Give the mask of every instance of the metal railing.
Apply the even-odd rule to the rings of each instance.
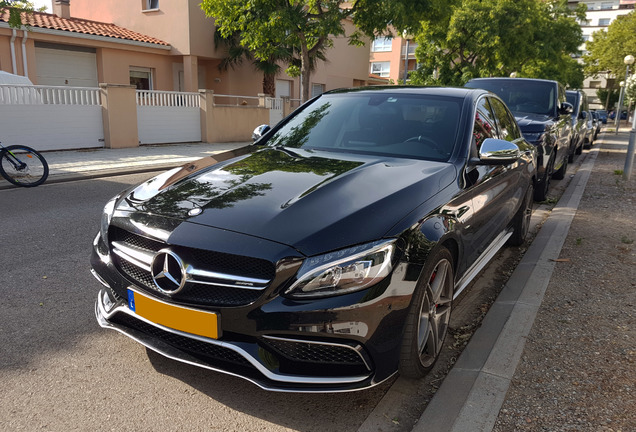
[[[137,106],[171,107],[200,107],[200,97],[199,93],[191,92],[160,91],[152,90],[136,90],[136,100]]]
[[[30,85],[0,84],[0,103],[5,104],[42,104],[65,105],[88,105],[97,106],[101,105],[100,89],[91,87],[42,86],[38,85]]]
[[[217,106],[259,106],[259,97],[250,96],[228,95],[214,94],[213,97],[214,104]]]

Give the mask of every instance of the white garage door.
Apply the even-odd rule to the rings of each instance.
[[[37,85],[59,86],[98,87],[96,54],[94,49],[41,43],[36,43],[35,51],[37,67]]]

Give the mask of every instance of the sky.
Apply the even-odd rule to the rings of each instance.
[[[46,6],[47,8],[46,12],[51,13],[52,13],[52,0],[29,0],[32,1],[36,9],[37,9],[42,6]]]

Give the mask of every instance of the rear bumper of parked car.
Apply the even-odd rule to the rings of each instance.
[[[415,283],[403,281],[406,264],[399,264],[387,282],[392,285],[383,290],[385,294],[374,297],[373,287],[363,291],[333,298],[311,301],[296,301],[276,296],[263,303],[237,308],[214,308],[213,313],[218,314],[219,338],[210,338],[187,333],[158,324],[136,314],[129,306],[128,299],[121,295],[122,289],[142,292],[119,273],[107,254],[101,254],[96,240],[91,261],[94,275],[104,287],[99,292],[95,306],[95,315],[100,326],[120,332],[152,350],[172,359],[211,370],[243,378],[266,390],[300,392],[325,392],[352,391],[372,387],[391,377],[396,371],[403,324]]]

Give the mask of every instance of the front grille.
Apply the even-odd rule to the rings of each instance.
[[[208,359],[230,363],[234,365],[247,366],[252,367],[250,363],[242,356],[233,350],[180,335],[169,332],[149,324],[127,314],[120,314],[115,315],[111,320],[114,324],[118,324],[138,331],[158,339],[178,349],[198,357],[202,356]]]
[[[197,269],[220,273],[232,274],[244,277],[259,278],[272,281],[276,269],[272,263],[261,259],[198,249],[192,249],[175,246],[170,246],[172,250],[186,260]],[[254,302],[262,295],[262,290],[247,289],[189,282],[180,292],[169,297],[176,301],[207,306],[223,306],[234,307],[243,306]],[[114,242],[120,242],[127,246],[153,254],[167,247],[168,245],[127,231],[111,225],[109,232],[109,241]],[[149,271],[141,268],[125,259],[113,254],[114,261],[125,276],[146,291],[159,296],[166,297],[158,292]]]

